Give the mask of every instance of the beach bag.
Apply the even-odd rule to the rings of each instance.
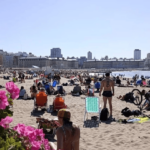
[[[150,100],[150,92],[147,92],[145,95],[146,100]]]
[[[68,83],[64,83],[61,85],[66,86],[68,85]]]
[[[150,84],[150,80],[149,79],[147,83],[148,83],[149,86]]]
[[[129,101],[133,101],[134,99],[133,94],[134,93],[130,92],[126,94],[124,98],[124,100]]]
[[[23,97],[24,100],[27,100],[28,98],[28,94],[25,93]]]
[[[141,115],[141,111],[137,110],[135,110],[131,113],[135,116],[137,116]]]
[[[109,113],[108,109],[107,108],[103,108],[101,112],[100,119],[100,120],[105,121],[108,119]]]
[[[74,84],[74,81],[72,80],[69,82],[72,84]]]
[[[122,112],[122,115],[126,116],[124,117],[128,117],[132,115],[133,115],[133,114],[129,108],[127,107],[123,109],[122,108],[121,114]]]

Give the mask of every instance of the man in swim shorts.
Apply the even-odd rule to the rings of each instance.
[[[106,74],[106,78],[103,79],[101,83],[101,86],[99,96],[101,96],[101,92],[103,91],[103,92],[102,96],[103,94],[104,108],[106,108],[107,100],[107,98],[109,102],[110,114],[110,118],[112,115],[112,96],[114,96],[114,83],[112,79],[110,79],[110,73],[106,73],[105,76]]]

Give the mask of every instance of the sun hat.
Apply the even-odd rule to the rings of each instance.
[[[70,119],[71,115],[70,111],[67,109],[60,109],[58,113],[58,117],[63,118],[65,118]]]

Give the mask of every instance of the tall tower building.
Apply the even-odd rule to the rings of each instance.
[[[141,58],[141,50],[137,49],[135,49],[134,52],[134,59],[136,60],[140,60]]]
[[[57,57],[62,58],[61,49],[59,48],[54,48],[52,49],[51,50],[51,56],[50,54],[51,58],[53,58]]]
[[[88,60],[92,60],[92,52],[89,51],[87,54],[88,55],[87,58]]]

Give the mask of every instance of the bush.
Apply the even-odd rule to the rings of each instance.
[[[50,146],[48,140],[43,137],[45,136],[42,129],[33,129],[35,128],[28,126],[23,125],[25,124],[19,124],[12,129],[9,128],[9,124],[14,120],[10,117],[12,117],[13,113],[10,109],[10,105],[11,107],[13,104],[13,100],[19,97],[19,93],[20,91],[18,87],[12,82],[7,82],[6,85],[6,90],[8,91],[7,95],[6,92],[1,90],[0,93],[0,150],[50,150]]]

